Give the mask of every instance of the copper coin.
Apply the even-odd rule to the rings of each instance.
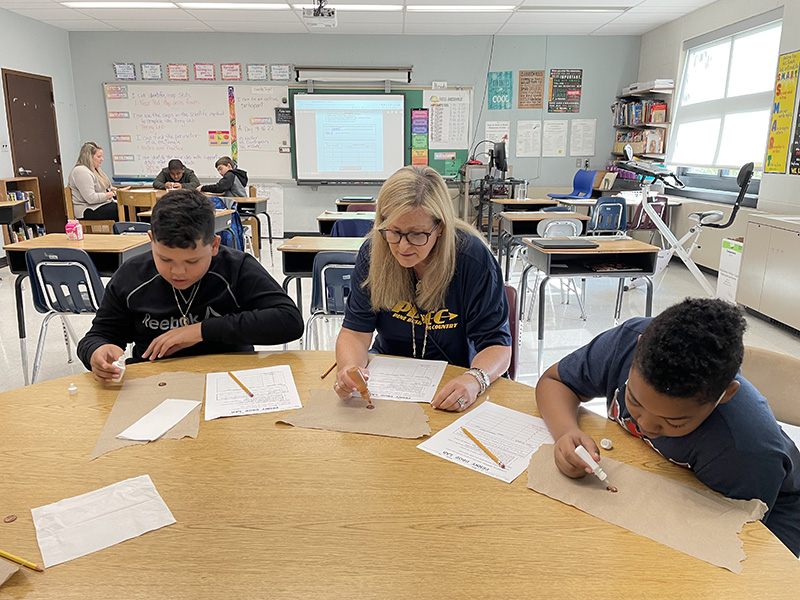
[[[10,523],[15,521],[16,519],[17,521],[17,516],[15,515],[8,515],[3,519],[4,523]]]
[[[168,384],[165,382],[159,382],[158,385],[160,387],[166,386]]]
[[[608,487],[607,485],[607,490],[613,493],[619,492],[618,491],[618,490],[615,486],[609,485]]]
[[[369,404],[365,407],[368,409],[374,409],[375,407],[375,405],[373,404]]]

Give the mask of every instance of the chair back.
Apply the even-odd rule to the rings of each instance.
[[[517,292],[516,288],[510,285],[505,285],[505,291],[509,307],[509,326],[512,338],[511,349],[511,359],[507,373],[510,380],[516,380],[518,372],[519,352],[519,340],[520,336],[517,306]]]
[[[150,231],[151,227],[150,223],[122,221],[113,223],[113,233],[122,235],[137,234],[139,235],[146,234]]]
[[[118,190],[116,194],[117,198],[118,212],[118,220],[123,221],[136,220],[137,211],[140,208],[148,210],[152,210],[157,201],[157,196],[155,190],[146,191],[128,190]]]
[[[30,276],[32,297],[36,310],[41,313],[52,311],[60,313],[93,313],[97,311],[104,294],[104,287],[96,268],[88,254],[82,249],[45,247],[26,250],[27,269]]]
[[[777,420],[800,427],[800,400],[797,395],[797,391],[800,386],[800,359],[773,351],[749,346],[745,346],[744,358],[741,367],[742,375],[756,387],[761,394],[765,397]]]
[[[620,233],[626,231],[626,215],[627,205],[625,199],[618,197],[601,197],[597,201],[593,209],[591,218],[587,225],[587,232],[592,234],[607,233]]]
[[[312,315],[318,313],[344,315],[347,300],[352,288],[352,278],[357,252],[327,251],[316,253],[313,263],[311,311]]]
[[[567,198],[578,199],[591,197],[594,181],[597,175],[597,170],[590,171],[581,169],[576,172],[573,181],[573,189],[571,193],[567,194],[547,194],[552,198]]]
[[[331,237],[365,237],[373,227],[373,221],[368,219],[340,219],[334,222],[331,233]]]
[[[75,220],[74,212],[74,208],[72,200],[72,194],[70,186],[66,186],[64,194],[65,202],[65,208],[66,212],[67,220]]]
[[[628,227],[628,231],[639,230],[656,230],[657,228],[655,224],[645,210],[641,202],[636,209],[631,223]],[[666,197],[661,196],[657,196],[655,201],[650,203],[655,212],[668,227],[669,225],[668,220],[669,212],[667,209],[668,205],[668,201]]]
[[[581,234],[582,228],[582,223],[578,219],[568,218],[555,218],[540,221],[537,226],[537,234],[541,237],[562,237],[577,236]]]
[[[346,212],[357,212],[361,211],[370,212],[374,212],[376,205],[373,201],[370,203],[353,203],[347,204],[346,208]]]
[[[255,185],[249,185],[248,188],[249,197],[257,197],[257,189]]]

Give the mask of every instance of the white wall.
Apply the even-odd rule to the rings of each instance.
[[[80,142],[74,92],[72,67],[68,32],[5,10],[0,9],[0,67],[40,75],[51,77],[56,106],[56,115],[63,169],[67,176],[77,158]],[[14,177],[11,152],[0,152],[0,178]],[[8,144],[10,138],[5,103],[0,101],[0,143]]]
[[[413,65],[412,85],[429,86],[433,80],[445,80],[451,85],[473,86],[475,90],[474,116],[477,120],[484,89],[492,40],[490,36],[428,36],[306,35],[194,33],[70,32],[70,43],[81,138],[94,140],[104,146],[110,143],[101,83],[113,80],[112,62],[215,62],[253,62],[334,65]],[[538,180],[533,185],[570,187],[575,170],[575,158],[514,159],[515,121],[523,119],[597,118],[597,145],[591,168],[605,168],[614,139],[609,107],[620,89],[636,79],[640,46],[640,36],[496,36],[491,63],[491,71],[514,71],[516,104],[517,71],[521,69],[584,68],[583,94],[580,113],[572,115],[543,114],[543,110],[483,110],[477,129],[477,140],[483,139],[485,120],[512,120],[512,139],[509,157],[515,176]],[[333,205],[334,198],[354,191],[340,186],[321,186],[315,190],[284,181],[285,229],[292,232],[316,231],[316,215]],[[256,176],[258,166],[241,165]],[[377,194],[378,188],[371,186],[361,194]]]

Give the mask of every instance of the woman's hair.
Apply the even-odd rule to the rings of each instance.
[[[379,193],[376,205],[376,223],[369,235],[371,239],[371,249],[369,273],[364,283],[369,290],[373,310],[392,310],[399,301],[413,302],[422,311],[431,311],[443,307],[447,290],[455,272],[457,245],[457,229],[477,236],[477,232],[470,226],[456,217],[451,199],[444,181],[437,171],[427,166],[406,166],[394,173],[383,185]],[[439,225],[433,235],[439,236],[426,260],[428,265],[417,294],[411,270],[401,266],[391,252],[389,245],[380,234],[379,229],[390,227],[403,215],[416,209],[420,209]]]
[[[106,189],[111,187],[110,181],[106,174],[100,169],[95,167],[93,161],[94,155],[103,148],[93,142],[85,142],[80,150],[76,166],[81,165],[90,169],[97,177],[99,181]]]

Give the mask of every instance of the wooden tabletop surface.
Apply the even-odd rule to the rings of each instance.
[[[500,212],[501,217],[510,221],[539,221],[547,219],[569,218],[583,221],[587,221],[591,218],[585,214],[574,212],[569,212],[525,211]]]
[[[223,216],[237,212],[232,209],[215,209],[215,217]],[[152,217],[152,210],[147,211],[138,212],[137,216],[142,217]]]
[[[284,242],[278,249],[280,252],[307,252],[312,251],[316,252],[325,251],[358,251],[366,238],[318,236],[296,236]]]
[[[513,199],[493,199],[490,201],[494,204],[506,206],[524,206],[533,204],[534,205],[557,205],[559,201],[548,198],[538,199],[527,198],[523,200]]]
[[[639,253],[643,252],[652,253],[656,253],[661,249],[653,245],[634,239],[604,239],[594,236],[589,236],[581,239],[586,239],[599,244],[597,248],[548,249],[537,246],[534,242],[534,238],[523,238],[522,242],[536,251],[548,254],[604,254],[627,253]]]
[[[324,211],[317,216],[317,220],[324,221],[329,220],[352,219],[374,220],[376,212],[372,211],[344,212],[328,211]]]
[[[24,251],[32,248],[53,247],[67,247],[78,248],[90,252],[121,252],[150,242],[148,236],[117,235],[85,234],[82,241],[66,240],[66,234],[58,233],[52,233],[11,244],[4,245],[3,249],[7,251]]]
[[[277,423],[280,412],[201,422],[198,439],[166,440],[116,450],[89,463],[88,458],[116,398],[116,389],[95,383],[87,373],[1,393],[2,514],[17,514],[15,523],[0,525],[1,549],[41,563],[30,509],[147,473],[178,522],[173,525],[37,573],[23,568],[0,589],[2,598],[76,600],[123,598],[130,600],[284,598],[548,598],[793,598],[800,587],[800,562],[760,523],[746,524],[741,535],[747,558],[739,575],[678,552],[527,489],[525,473],[510,485],[442,460],[416,448],[421,441],[295,428]],[[302,401],[313,388],[331,389],[333,378],[319,379],[334,358],[331,352],[291,352],[197,357],[129,365],[126,379],[179,370],[201,373],[289,364]],[[672,464],[608,419],[581,411],[581,426],[597,439],[607,437],[614,441],[611,457],[672,479],[699,486],[691,472]],[[487,395],[494,403],[536,414],[533,388],[502,379],[491,386]],[[458,416],[423,407],[435,434]],[[464,370],[448,366],[443,383]],[[67,394],[70,381],[78,386],[77,396]]]

